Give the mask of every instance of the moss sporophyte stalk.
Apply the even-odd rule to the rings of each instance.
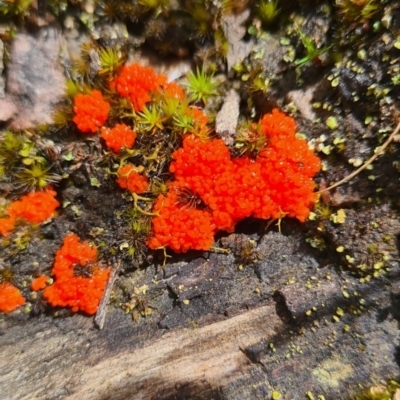
[[[203,107],[210,97],[217,95],[217,88],[212,75],[207,75],[204,69],[188,75],[186,87],[173,82],[151,68],[135,63],[107,69],[107,73],[99,73],[95,79],[85,83],[69,82],[68,87],[69,97],[60,109],[74,122],[68,129],[74,129],[84,139],[98,135],[104,147],[105,171],[110,179],[115,179],[115,193],[122,189],[124,199],[131,198],[127,212],[120,211],[120,219],[126,223],[126,229],[122,229],[113,254],[135,258],[148,250],[172,250],[177,253],[211,249],[215,234],[220,231],[233,232],[237,223],[248,216],[268,220],[286,216],[305,221],[317,199],[313,178],[320,168],[320,161],[309,148],[305,141],[296,137],[296,124],[293,118],[276,109],[260,118],[258,122],[250,122],[230,149],[222,139],[216,137]],[[76,234],[68,233],[55,257],[51,279],[44,274],[31,282],[31,291],[43,291],[43,298],[51,305],[91,314],[97,311],[111,268],[102,266],[97,258],[96,247],[80,240]],[[19,229],[20,224],[40,224],[53,217],[60,204],[56,199],[56,189],[47,185],[53,182],[49,179],[18,200],[5,204],[0,220],[0,232],[4,237]],[[1,293],[9,293],[15,304],[23,304],[15,290],[6,286],[0,290],[0,310],[7,311],[13,309]],[[72,160],[73,156],[66,154],[64,160]],[[0,145],[0,155],[7,152]],[[17,140],[15,146],[22,147]]]

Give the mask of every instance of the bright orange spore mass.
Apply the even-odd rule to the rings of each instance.
[[[25,303],[25,299],[22,295],[19,289],[15,287],[15,286],[8,282],[0,283],[0,312],[11,312],[13,311]]]
[[[252,216],[264,219],[277,218],[288,216],[304,221],[309,215],[310,209],[316,200],[312,178],[320,168],[320,161],[309,149],[307,143],[295,136],[296,129],[295,120],[276,110],[271,113],[266,115],[260,121],[261,133],[267,136],[267,145],[254,160],[248,157],[231,159],[229,151],[223,140],[217,139],[204,142],[193,135],[187,135],[183,141],[183,146],[174,153],[170,169],[176,180],[170,186],[186,187],[195,196],[201,199],[205,206],[202,210],[191,207],[183,207],[176,195],[177,191],[170,190],[166,196],[160,195],[155,204],[154,211],[159,214],[152,219],[153,234],[147,244],[153,249],[168,247],[177,252],[184,252],[190,249],[208,250],[212,246],[214,234],[220,230],[231,232],[239,221],[246,217]]]
[[[123,97],[127,97],[131,102],[135,111],[142,111],[144,107],[151,99],[151,93],[159,91],[162,89],[162,85],[167,85],[167,80],[166,76],[156,73],[152,68],[143,66],[134,62],[133,64],[127,65],[122,68],[120,73],[110,84],[110,88],[115,90]],[[170,90],[177,94],[177,88],[169,86],[169,90]]]
[[[181,100],[185,99],[185,95],[183,90],[181,86],[175,82],[172,82],[162,85],[162,87],[165,97],[170,98],[175,98]]]
[[[103,269],[96,263],[97,251],[96,247],[92,247],[86,242],[81,243],[79,237],[74,234],[69,234],[64,239],[63,246],[57,251],[52,271],[55,281],[51,286],[46,287],[43,293],[43,297],[47,302],[53,306],[66,307],[71,307],[73,312],[81,311],[91,315],[96,312],[105,289],[108,280],[110,269]]]
[[[94,90],[89,94],[79,94],[75,96],[73,109],[75,114],[73,120],[81,132],[88,133],[96,133],[100,127],[104,125],[107,120],[110,109],[109,103],[103,99],[102,93],[98,90]]]
[[[56,193],[54,190],[48,189],[47,190],[34,192],[27,194],[20,199],[11,203],[6,210],[7,213],[10,217],[15,219],[20,218],[24,219],[32,223],[40,223],[53,216],[56,209],[61,204],[55,199]]]
[[[148,242],[148,246],[153,249],[167,246],[176,252],[185,252],[191,249],[198,250],[209,249],[213,242],[213,238],[216,227],[213,223],[211,215],[208,211],[194,208],[180,203],[177,190],[185,185],[177,180],[166,196],[159,196],[154,207],[154,212],[161,212],[160,216],[153,219],[153,236]]]
[[[101,137],[105,140],[106,146],[112,150],[116,153],[118,153],[125,147],[130,149],[134,144],[137,136],[135,132],[128,126],[124,124],[118,124],[111,128],[101,127]]]
[[[118,177],[116,181],[121,188],[127,189],[131,192],[139,194],[146,192],[149,186],[149,180],[144,176],[138,173],[135,166],[131,164],[127,163],[118,169]]]
[[[49,277],[45,275],[41,275],[33,280],[30,285],[30,289],[33,291],[38,291],[44,289],[46,286],[46,284],[49,279]]]
[[[0,234],[4,236],[9,234],[14,229],[16,221],[16,218],[11,217],[7,217],[5,218],[0,218]]]

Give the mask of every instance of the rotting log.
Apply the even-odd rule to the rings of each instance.
[[[6,318],[0,321],[0,385],[1,399],[176,399],[269,399],[274,389],[286,399],[303,399],[308,391],[316,398],[321,394],[327,399],[348,399],[360,390],[360,386],[367,386],[398,375],[398,305],[400,301],[399,271],[393,270],[386,278],[361,286],[357,280],[328,266],[322,267],[312,255],[304,253],[294,239],[277,234],[269,234],[258,245],[263,260],[240,271],[234,265],[232,255],[212,254],[207,258],[169,265],[162,278],[154,284],[154,270],[148,269],[135,274],[135,285],[140,286],[147,282],[149,289],[147,300],[154,310],[153,315],[135,322],[119,309],[109,306],[103,331],[95,330],[92,318],[79,315],[65,318],[53,318],[45,315],[29,319]],[[238,236],[231,239],[238,245]],[[349,296],[343,296],[344,289]]]

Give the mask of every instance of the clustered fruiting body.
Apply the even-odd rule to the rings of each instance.
[[[185,98],[185,94],[181,86],[174,82],[170,82],[168,83],[164,83],[163,86],[163,91],[166,98],[175,98],[179,100],[183,100]]]
[[[44,221],[52,216],[56,208],[61,204],[55,199],[56,193],[54,190],[48,189],[49,190],[30,193],[24,196],[19,200],[12,203],[7,209],[7,213],[12,217],[25,219],[30,222],[35,223],[39,223]]]
[[[123,67],[120,73],[110,84],[110,88],[116,90],[120,96],[128,98],[131,102],[135,111],[142,111],[145,105],[152,100],[151,93],[154,92],[162,90],[162,85],[167,85],[167,77],[161,74],[156,74],[152,68],[142,66],[136,63],[131,64]]]
[[[75,115],[73,120],[81,132],[88,133],[96,133],[100,127],[104,125],[107,120],[110,109],[109,103],[103,99],[102,93],[98,90],[94,90],[89,94],[79,94],[75,96],[74,101],[74,107],[73,107]]]
[[[13,202],[7,207],[5,211],[8,216],[9,217],[0,219],[0,234],[6,235],[14,229],[16,221],[19,219],[24,220],[30,223],[41,223],[53,216],[54,212],[59,207],[60,203],[55,199],[56,193],[53,189],[46,189],[48,190],[33,192],[24,196],[19,200]]]
[[[47,286],[47,282],[48,282],[50,278],[46,275],[41,275],[33,280],[30,285],[30,289],[33,291],[37,291],[42,290]]]
[[[217,139],[203,142],[191,134],[184,138],[182,148],[174,152],[170,170],[175,176],[175,181],[170,183],[170,189],[166,196],[160,195],[155,204],[154,211],[159,214],[153,218],[153,235],[148,242],[149,247],[153,249],[168,247],[177,252],[184,252],[190,249],[207,250],[211,247],[215,233],[220,230],[233,231],[237,222],[246,217],[252,216],[264,219],[277,219],[287,215],[303,221],[308,217],[311,207],[316,200],[312,178],[320,167],[320,160],[309,150],[306,142],[295,137],[296,128],[294,120],[276,109],[270,114],[266,114],[259,122],[261,133],[267,137],[267,145],[254,160],[248,157],[232,158],[226,145],[221,139]],[[185,187],[201,200],[206,209],[197,209],[195,204],[187,206],[179,200],[179,191]]]
[[[15,286],[8,282],[0,283],[0,312],[11,312],[13,311],[25,303],[25,299],[22,295],[19,289],[15,287]]]
[[[91,315],[96,312],[109,277],[110,269],[104,269],[96,262],[97,258],[97,247],[92,247],[86,242],[81,243],[79,237],[74,234],[69,234],[64,239],[63,245],[56,253],[55,260],[52,271],[55,281],[53,284],[45,288],[43,294],[43,298],[51,305],[57,307],[70,307],[73,312],[81,311]]]
[[[116,181],[120,187],[124,189],[128,189],[130,192],[140,194],[146,191],[149,187],[149,183],[148,179],[144,176],[138,173],[136,167],[133,165],[128,163],[118,169],[118,177]]]
[[[117,124],[112,128],[102,127],[100,136],[104,139],[106,146],[112,150],[116,153],[118,153],[124,148],[132,148],[135,142],[137,136],[135,132],[131,128],[124,124]]]
[[[152,237],[148,240],[148,246],[153,249],[164,247],[168,247],[177,252],[181,251],[185,252],[191,249],[196,250],[200,250],[209,249],[213,243],[213,238],[216,227],[213,222],[209,211],[195,208],[188,204],[181,204],[179,197],[179,189],[186,186],[183,182],[177,181],[170,184],[169,191],[166,196],[160,195],[156,201],[153,210],[154,213],[160,213],[160,215],[154,217],[152,221],[153,231]]]
[[[1,218],[0,221],[0,234],[4,236],[4,235],[8,235],[15,227],[15,222],[16,222],[14,218],[9,217],[7,218]]]

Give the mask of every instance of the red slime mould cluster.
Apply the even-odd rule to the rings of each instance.
[[[259,124],[260,133],[266,136],[266,145],[255,159],[247,157],[232,158],[228,148],[221,139],[202,141],[193,135],[186,135],[183,140],[183,146],[174,153],[170,169],[176,179],[169,184],[170,189],[166,196],[160,195],[155,204],[154,210],[158,215],[153,218],[153,234],[147,244],[153,249],[168,247],[177,252],[184,252],[190,249],[207,250],[211,247],[215,233],[220,230],[231,232],[237,223],[244,218],[252,216],[264,219],[276,219],[285,216],[294,217],[303,222],[308,217],[310,209],[316,200],[312,178],[320,168],[320,161],[308,147],[306,141],[296,138],[296,126],[294,120],[278,110],[274,110],[271,114],[264,115]],[[181,201],[186,197],[191,197],[191,201]]]
[[[97,250],[95,246],[91,247],[87,242],[81,242],[78,236],[74,234],[69,234],[64,239],[63,245],[56,253],[52,273],[55,280],[53,284],[45,288],[43,294],[43,298],[50,304],[55,307],[70,307],[73,312],[81,311],[90,315],[95,314],[105,289],[109,277],[110,269],[101,267],[97,262]]]
[[[107,120],[110,109],[110,105],[103,97],[102,93],[98,90],[94,90],[89,94],[79,94],[75,96],[73,109],[75,114],[73,118],[74,123],[75,123],[80,131],[84,133],[96,133],[100,127],[104,125]]]
[[[48,189],[44,191],[39,191],[30,193],[13,202],[6,208],[5,212],[7,216],[3,218],[0,218],[0,234],[5,235],[9,234],[15,227],[16,221],[20,219],[30,223],[41,223],[53,216],[54,212],[61,205],[55,198],[57,193],[53,189]]]
[[[13,311],[25,303],[25,299],[22,295],[19,289],[10,283],[8,282],[2,282],[0,285],[0,312],[4,312],[8,313]]]

